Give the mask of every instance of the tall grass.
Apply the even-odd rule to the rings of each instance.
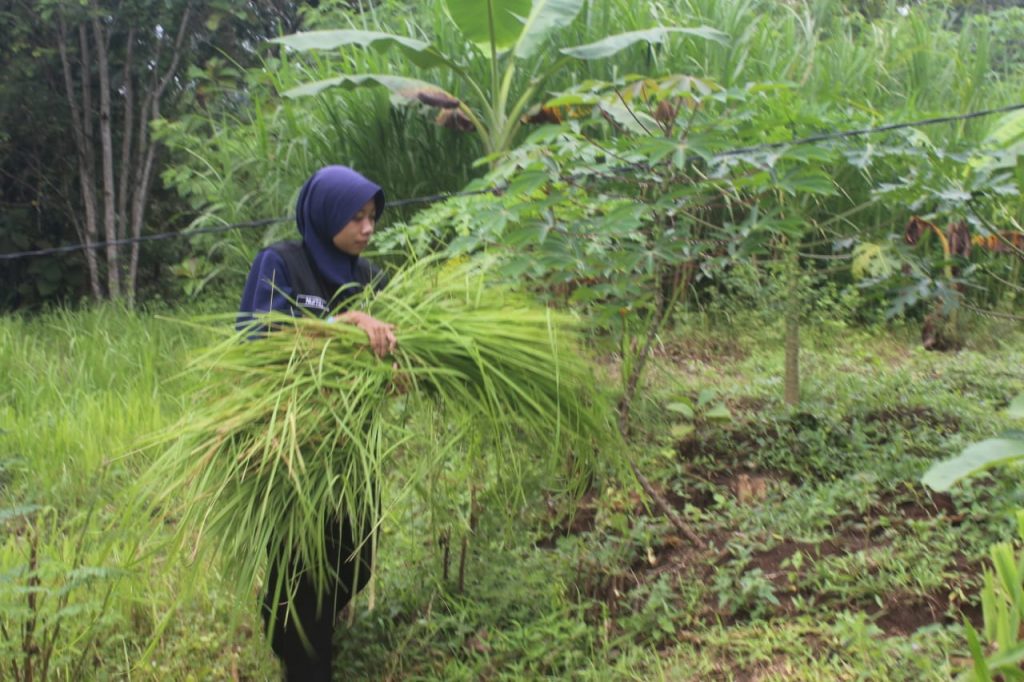
[[[203,334],[114,303],[77,311],[57,309],[32,317],[8,316],[0,318],[0,362],[4,379],[0,393],[0,660],[0,678],[19,679],[85,679],[96,668],[125,671],[144,646],[149,627],[147,600],[159,594],[171,602],[173,576],[155,576],[144,545],[149,526],[144,518],[127,514],[122,492],[142,467],[131,453],[142,436],[160,428],[181,411],[180,365],[184,354]]]
[[[7,477],[5,492],[24,502],[74,507],[98,493],[94,482],[104,468],[124,456],[141,436],[161,426],[180,409],[174,390],[167,390],[167,381],[179,368],[183,351],[200,335],[146,314],[112,304],[81,311],[58,309],[33,318],[14,316],[0,317],[0,363],[5,377],[0,398],[3,431],[0,435]]]

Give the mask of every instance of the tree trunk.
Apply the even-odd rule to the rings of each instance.
[[[75,90],[68,48],[67,27],[63,15],[58,14],[58,44],[64,79],[66,97],[70,108],[72,129],[78,159],[79,183],[84,215],[81,221],[81,237],[84,245],[89,276],[90,288],[95,299],[99,300],[104,296],[100,282],[98,257],[91,245],[97,240],[98,232],[95,197],[91,161],[90,122],[89,118],[91,101],[88,64],[89,60],[88,46],[83,31],[79,30],[80,50],[82,61],[82,106],[79,106],[78,96]]]
[[[101,148],[101,162],[103,187],[104,231],[107,242],[106,252],[108,292],[111,298],[117,298],[121,295],[120,276],[120,262],[117,242],[116,210],[111,113],[110,78],[106,36],[98,17],[94,16],[92,20],[93,33],[96,47],[100,100],[100,112],[99,121]],[[98,10],[93,3],[94,12]]]
[[[118,185],[120,189],[117,199],[117,232],[121,240],[128,234],[128,210],[131,181],[133,173],[132,164],[132,145],[135,107],[132,68],[135,34],[135,30],[133,26],[128,33],[122,81],[124,108],[124,116],[122,128],[121,156]],[[134,278],[130,273],[125,289],[129,299],[134,299]],[[132,243],[133,256],[137,249],[137,244]]]
[[[798,405],[800,400],[800,382],[799,365],[800,339],[799,335],[802,310],[802,304],[800,282],[800,267],[798,249],[797,244],[788,244],[790,249],[788,274],[789,278],[787,295],[785,319],[785,338],[784,342],[785,356],[784,383],[784,401],[787,405],[794,406]]]
[[[131,237],[137,240],[141,235],[151,185],[157,145],[149,136],[149,124],[160,117],[160,101],[167,87],[174,77],[181,59],[192,12],[192,6],[190,2],[182,14],[177,33],[170,62],[166,70],[147,94],[140,109],[137,147],[139,160],[134,169],[134,175],[131,216]],[[128,281],[129,292],[133,298],[137,288],[137,279],[139,255],[139,241],[132,241]],[[159,47],[153,62],[159,63]]]
[[[95,298],[126,296],[134,300],[138,277],[139,243],[133,240],[129,252],[118,245],[119,240],[140,238],[156,163],[157,145],[150,135],[149,125],[160,116],[161,99],[176,76],[185,51],[193,4],[185,6],[180,16],[174,42],[162,37],[136,61],[136,47],[143,42],[136,27],[129,26],[119,32],[116,15],[112,24],[107,24],[97,0],[90,0],[86,14],[68,6],[67,13],[58,11],[58,40],[78,162],[78,177],[84,216],[76,222],[85,247],[91,288]],[[77,68],[70,54],[67,21],[74,11],[80,52]],[[123,74],[123,82],[115,93],[111,70],[111,58]],[[102,228],[106,243],[105,263],[94,247]],[[123,63],[119,61],[121,39],[114,36],[126,37]],[[95,84],[98,92],[98,107],[93,107],[92,94]],[[93,141],[97,130],[99,135],[98,154]],[[79,82],[74,79],[76,68],[80,69]],[[97,75],[98,83],[90,81],[93,73]],[[106,291],[101,280],[104,273],[106,277]],[[121,146],[114,152],[117,136]]]

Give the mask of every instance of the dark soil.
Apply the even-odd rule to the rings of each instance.
[[[685,362],[695,362],[718,365],[738,362],[746,358],[750,353],[734,338],[686,338],[673,341],[653,349],[653,355],[673,361],[677,364]]]
[[[963,555],[953,556],[954,577],[939,589],[923,593],[899,592],[845,600],[835,593],[811,593],[797,586],[812,582],[804,579],[817,561],[885,547],[893,541],[887,531],[911,522],[942,518],[944,523],[957,524],[964,520],[950,495],[906,492],[882,491],[872,506],[872,513],[860,516],[857,523],[839,523],[831,537],[818,543],[784,539],[742,558],[734,555],[730,541],[736,538],[736,528],[701,528],[697,530],[711,549],[701,550],[673,531],[662,537],[658,545],[639,553],[626,570],[615,571],[606,566],[580,567],[578,586],[580,594],[606,603],[608,615],[633,612],[642,607],[645,592],[639,588],[668,574],[678,580],[713,584],[720,570],[736,570],[732,563],[741,560],[743,572],[757,569],[771,584],[779,604],[771,606],[764,618],[786,618],[813,608],[867,613],[886,636],[905,636],[928,624],[962,622],[964,618],[980,625],[980,608],[956,599],[974,591],[973,582],[981,567]],[[703,509],[712,505],[715,494],[739,497],[746,486],[753,505],[759,502],[757,481],[768,490],[786,477],[745,469],[734,472],[723,470],[708,472],[683,495],[661,491],[680,510],[688,504]],[[709,589],[698,613],[691,615],[696,622],[730,624],[750,620],[750,614],[742,610],[733,613],[719,606],[715,592]],[[594,533],[594,498],[587,498],[571,519],[565,519],[549,541],[552,546],[558,535]],[[639,502],[631,512],[639,516],[649,512]],[[793,556],[800,551],[804,561],[794,566]]]

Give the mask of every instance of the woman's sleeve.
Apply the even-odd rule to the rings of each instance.
[[[273,249],[265,249],[257,255],[250,269],[242,295],[236,327],[240,329],[249,325],[257,314],[265,314],[271,311],[277,311],[293,316],[297,314],[290,301],[294,296],[283,260]]]

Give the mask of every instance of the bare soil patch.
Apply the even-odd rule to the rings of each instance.
[[[677,364],[697,362],[703,364],[709,364],[717,366],[739,362],[749,356],[749,352],[737,339],[728,337],[717,338],[684,338],[672,340],[653,349],[653,356],[667,359]]]
[[[722,570],[758,571],[770,584],[778,604],[760,605],[761,618],[784,618],[807,612],[808,608],[867,613],[886,636],[905,636],[928,624],[960,622],[965,618],[976,624],[980,623],[979,607],[963,601],[962,595],[972,593],[979,566],[960,553],[952,558],[949,583],[929,592],[903,592],[848,598],[832,592],[813,593],[805,586],[814,582],[808,578],[816,562],[861,552],[876,552],[892,543],[891,529],[916,521],[936,518],[955,525],[964,519],[950,495],[883,491],[867,515],[859,515],[857,522],[837,523],[834,534],[820,543],[785,538],[764,549],[740,556],[734,554],[738,529],[726,527],[706,527],[696,529],[712,549],[701,551],[671,529],[654,544],[639,550],[628,568],[612,571],[612,567],[580,566],[578,593],[605,603],[607,615],[632,613],[641,608],[647,592],[641,588],[667,576],[673,584],[692,580],[711,587]],[[763,495],[787,476],[761,471],[744,469],[706,472],[700,485],[682,495],[662,491],[681,512],[686,505],[708,508],[716,495],[731,495],[743,504],[759,504]],[[723,608],[714,589],[708,589],[692,618],[707,625],[740,623],[751,619],[750,608]],[[559,526],[557,534],[586,534],[595,531],[596,499],[588,497],[577,510],[576,515]],[[638,516],[650,513],[638,499],[635,507],[626,512]],[[798,552],[803,556],[793,561]]]

